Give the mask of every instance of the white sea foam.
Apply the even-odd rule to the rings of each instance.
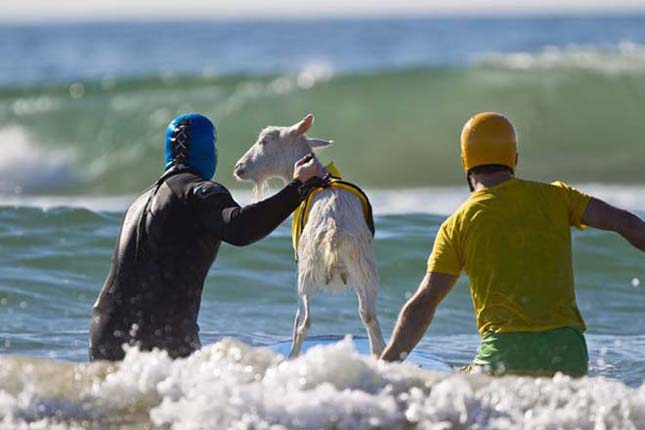
[[[308,430],[313,429],[496,429],[606,429],[645,429],[645,386],[636,390],[614,380],[599,378],[572,379],[561,375],[552,379],[519,377],[490,378],[481,375],[433,374],[408,364],[387,364],[356,353],[351,342],[313,348],[299,358],[289,361],[265,348],[253,348],[233,340],[224,340],[183,359],[173,361],[160,351],[144,353],[131,348],[121,364],[111,366],[107,363],[77,364],[3,356],[0,360],[0,428],[19,428],[169,428],[177,430],[226,429]]]
[[[416,213],[440,215],[448,215],[458,208],[468,197],[469,193],[465,186],[448,186],[444,187],[434,187],[392,190],[366,189],[376,215],[412,214]],[[84,208],[96,211],[124,211],[135,198],[135,195],[108,196],[57,196],[0,194],[0,206],[19,206],[38,207],[47,209],[54,207],[74,207]],[[645,185],[579,184],[576,188],[615,205],[640,212],[645,212]],[[242,204],[249,204],[252,200],[252,193],[247,190],[232,190],[233,197]]]
[[[491,53],[482,55],[475,63],[480,66],[515,70],[552,70],[557,69],[586,70],[609,74],[630,73],[645,73],[645,46],[629,42],[625,42],[615,45],[598,46],[576,45],[571,45],[564,47],[549,46],[538,52]]]
[[[452,187],[436,187],[396,190],[368,190],[375,213],[381,215],[420,213],[440,215],[448,215],[455,211],[469,196],[469,192],[465,186],[454,186]],[[581,191],[620,207],[645,213],[645,185],[594,184],[574,184],[575,187]]]
[[[13,193],[17,194],[45,188],[49,189],[68,186],[76,182],[76,178],[73,168],[75,156],[71,150],[65,150],[47,151],[38,146],[26,130],[19,126],[11,126],[0,129],[0,144],[2,148],[2,157],[0,157],[0,193]]]

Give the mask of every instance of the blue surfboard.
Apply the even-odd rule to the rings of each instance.
[[[448,362],[432,354],[419,350],[413,350],[405,361],[411,362],[425,369],[438,372],[452,372],[454,369]],[[316,336],[307,338],[303,343],[301,350],[302,353],[315,346],[334,344],[344,339],[346,336],[338,335],[324,335],[322,336]],[[360,354],[369,355],[370,351],[368,337],[352,337],[353,343],[356,349]],[[291,340],[276,343],[269,346],[273,351],[286,357],[289,353],[291,348]]]

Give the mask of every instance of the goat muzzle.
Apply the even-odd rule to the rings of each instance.
[[[245,167],[243,164],[239,163],[235,165],[234,170],[234,174],[237,178],[242,179],[245,173]]]

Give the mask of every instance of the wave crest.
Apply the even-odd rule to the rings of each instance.
[[[0,129],[0,142],[3,154],[0,158],[0,170],[2,174],[0,178],[0,193],[8,193],[19,194],[43,189],[64,188],[76,183],[77,179],[73,168],[73,164],[76,157],[72,150],[47,151],[42,149],[33,143],[33,139],[24,128],[15,125]]]
[[[542,51],[536,52],[493,53],[482,56],[475,64],[479,66],[515,70],[584,70],[609,74],[633,73],[638,74],[645,73],[645,46],[630,42],[623,42],[616,45],[599,46],[593,45],[570,45],[563,47],[547,46]]]

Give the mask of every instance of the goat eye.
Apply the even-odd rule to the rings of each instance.
[[[260,140],[259,144],[262,145],[264,145],[268,143],[269,142],[265,139],[261,139],[263,140]]]

